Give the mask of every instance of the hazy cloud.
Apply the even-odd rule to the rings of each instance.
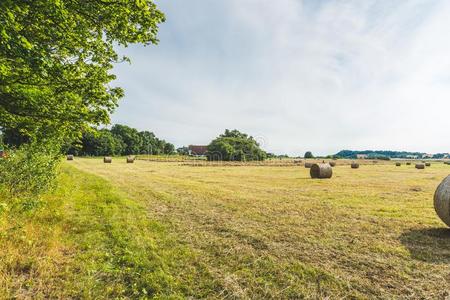
[[[368,149],[417,150],[431,152],[450,152],[450,140],[446,139],[450,103],[447,99],[450,93],[450,40],[447,33],[450,23],[450,1],[394,1],[206,0],[173,0],[158,2],[167,16],[167,22],[161,26],[159,46],[133,46],[121,51],[132,58],[132,65],[121,64],[116,67],[117,83],[125,88],[126,95],[112,121],[150,130],[179,146],[198,143],[207,143],[226,128],[241,130],[260,138],[266,150],[278,153],[302,154],[307,150],[322,154],[330,154],[342,149]]]

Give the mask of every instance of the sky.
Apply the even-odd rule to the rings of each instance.
[[[226,129],[237,129],[255,137],[264,150],[278,154],[303,155],[306,150],[318,155],[332,154],[344,149],[361,150],[372,149],[418,151],[431,153],[450,152],[448,133],[450,125],[450,0],[373,1],[277,0],[161,0],[156,2],[168,18],[160,27],[158,46],[133,45],[117,51],[131,58],[131,64],[123,63],[117,64],[113,72],[119,77],[114,84],[124,88],[126,95],[112,118],[113,122],[152,131],[159,137],[180,146],[192,144],[207,144]]]

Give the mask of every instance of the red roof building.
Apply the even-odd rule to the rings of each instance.
[[[207,150],[207,146],[201,145],[189,145],[188,147],[189,151],[189,155],[198,156],[202,156],[206,155]]]

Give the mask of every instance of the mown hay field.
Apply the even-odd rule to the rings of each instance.
[[[77,158],[62,165],[57,189],[43,197],[31,211],[11,201],[0,214],[0,299],[186,299],[407,299],[446,299],[449,295],[450,271],[450,231],[437,217],[433,208],[433,194],[437,186],[450,172],[450,166],[435,162],[424,170],[415,170],[414,165],[397,167],[393,163],[361,164],[360,169],[350,169],[349,162],[339,161],[331,179],[311,179],[305,166],[204,166],[200,168],[177,162],[156,162],[136,160],[134,164],[127,164],[125,158],[113,158],[112,164],[104,164],[102,158],[83,159]]]
[[[437,186],[450,172],[450,166],[435,162],[424,170],[415,170],[414,165],[397,167],[393,163],[385,164],[362,165],[358,170],[346,165],[334,167],[332,180],[310,179],[309,170],[299,166],[285,167],[206,167],[198,168],[172,163],[139,161],[129,166],[122,160],[116,160],[110,165],[104,165],[100,159],[77,159],[71,163],[76,168],[102,177],[145,209],[147,217],[162,224],[175,242],[187,247],[192,255],[191,259],[178,261],[181,267],[178,274],[169,274],[181,282],[193,277],[196,286],[189,286],[189,295],[196,297],[229,298],[339,298],[446,298],[450,293],[450,231],[437,217],[433,208],[433,194]]]

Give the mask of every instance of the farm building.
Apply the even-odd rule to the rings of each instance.
[[[358,159],[367,159],[368,157],[368,155],[364,154],[357,154],[356,157]]]
[[[188,147],[189,155],[196,156],[202,156],[206,155],[207,150],[207,146],[203,145],[189,145]]]

